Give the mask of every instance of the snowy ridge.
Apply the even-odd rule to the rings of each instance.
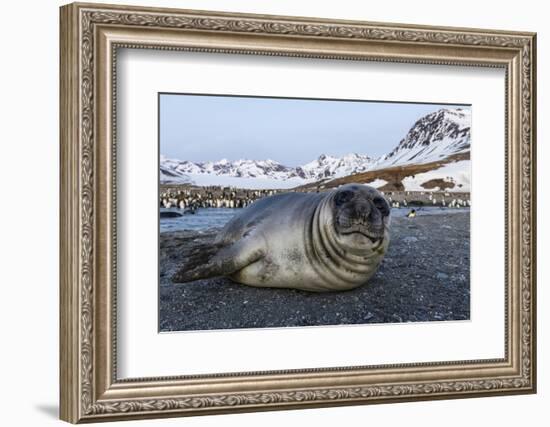
[[[161,183],[180,184],[189,184],[193,182],[189,175],[179,170],[175,167],[174,161],[169,159],[165,159],[164,156],[161,156],[160,165],[159,178]]]

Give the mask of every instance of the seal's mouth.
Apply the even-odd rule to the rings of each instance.
[[[343,221],[340,217],[337,222],[338,224],[338,230],[340,234],[348,235],[355,234],[360,234],[367,238],[374,244],[378,243],[383,240],[384,236],[384,226],[378,227],[374,227],[359,220],[351,220]]]
[[[362,235],[367,238],[374,244],[378,243],[382,241],[384,237],[383,232],[382,234],[376,233],[372,233],[360,228],[357,229],[351,228],[348,229],[340,231],[340,233],[345,235],[358,234]]]

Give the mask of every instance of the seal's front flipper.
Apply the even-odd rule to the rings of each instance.
[[[181,283],[214,277],[230,275],[258,260],[262,258],[265,252],[262,246],[254,245],[252,239],[244,239],[227,246],[217,245],[204,246],[196,249],[188,255],[184,262],[172,278],[172,282],[177,283]]]

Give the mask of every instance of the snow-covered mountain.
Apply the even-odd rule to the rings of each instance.
[[[291,187],[305,183],[324,179],[341,177],[367,170],[372,161],[368,156],[353,153],[340,157],[321,155],[317,159],[302,166],[288,167],[270,159],[266,160],[243,160],[229,161],[225,159],[215,162],[201,162],[181,161],[167,158],[161,155],[160,163],[161,177],[161,183],[188,183],[192,181],[199,185],[230,185],[230,181],[237,185],[238,182],[250,184],[255,180],[261,180],[258,184],[264,186],[270,184],[266,181],[273,181],[274,188],[281,187]]]
[[[226,159],[214,162],[200,162],[182,161],[171,159],[161,156],[161,166],[177,171],[179,173],[196,175],[197,174],[205,174],[224,175],[236,177],[255,178],[264,176],[279,179],[286,179],[293,169],[282,165],[270,159],[257,161],[253,160],[243,160],[229,161]]]
[[[300,170],[300,175],[309,180],[319,180],[329,178],[336,178],[366,171],[373,164],[373,159],[365,155],[360,155],[355,153],[351,153],[340,157],[335,157],[322,154],[317,159],[302,166],[296,169]]]
[[[161,155],[160,164],[160,183],[168,184],[193,183],[197,185],[224,185],[245,188],[289,188],[320,181],[327,181],[364,172],[382,170],[396,166],[422,164],[434,162],[443,162],[451,156],[462,154],[459,173],[463,176],[469,175],[470,160],[466,158],[470,148],[470,109],[444,108],[420,118],[393,150],[377,159],[364,155],[353,153],[338,157],[323,154],[313,161],[297,167],[289,167],[270,159],[266,160],[242,160],[231,161],[224,159],[218,161],[198,162],[170,159]]]
[[[469,152],[470,148],[470,133],[471,113],[469,109],[454,108],[456,109],[442,109],[421,118],[414,124],[407,134],[391,152],[379,158],[373,165],[373,169],[379,169],[393,166],[409,164],[421,164],[430,162],[439,161],[455,154]]]

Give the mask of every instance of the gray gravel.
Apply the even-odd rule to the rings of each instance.
[[[470,315],[470,213],[455,211],[442,214],[392,219],[391,241],[388,253],[375,276],[365,285],[350,291],[327,293],[311,293],[295,290],[250,287],[235,283],[225,277],[175,285],[169,279],[191,247],[213,241],[217,230],[165,232],[160,235],[160,331],[171,331],[351,324],[456,320],[467,320]]]

